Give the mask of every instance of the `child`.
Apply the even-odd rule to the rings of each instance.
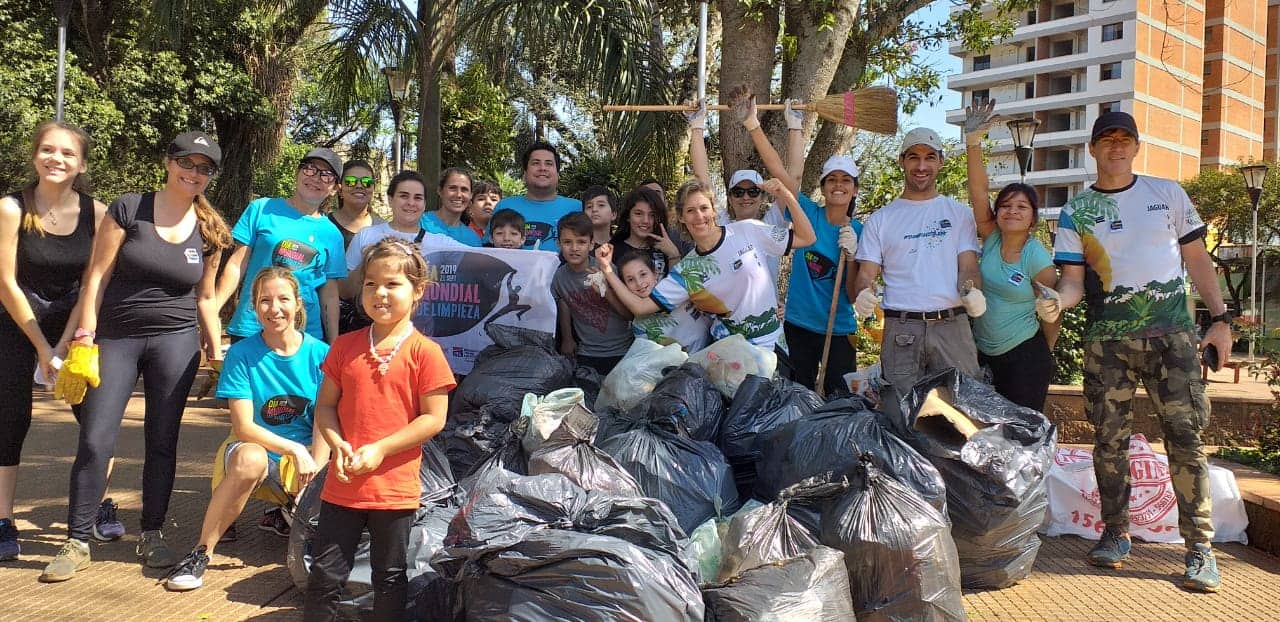
[[[662,194],[646,187],[638,187],[623,198],[623,211],[619,214],[617,230],[611,242],[615,249],[615,257],[621,258],[633,251],[642,251],[648,254],[655,269],[655,273],[659,279],[665,278],[671,269],[692,247],[677,235],[672,236],[668,226],[667,205]]]
[[[494,213],[490,221],[491,236],[490,234],[491,243],[495,248],[518,249],[523,247],[526,235],[524,218],[520,213],[510,209],[502,209]]]
[[[647,339],[663,345],[678,343],[688,352],[694,352],[703,348],[707,345],[711,324],[711,317],[695,308],[689,301],[668,313],[660,311],[647,316],[632,319],[632,330],[634,337]],[[655,268],[648,253],[641,251],[630,251],[622,256],[615,264],[623,282],[631,292],[642,298],[648,298],[658,281]],[[600,261],[611,261],[606,256]]]
[[[486,229],[492,216],[496,203],[502,199],[501,189],[495,181],[477,180],[473,184],[470,205],[467,211],[468,225],[479,237],[483,238]]]
[[[330,448],[323,442],[314,442],[313,405],[321,380],[320,366],[329,350],[328,344],[299,330],[307,325],[298,281],[286,267],[269,267],[262,269],[252,282],[251,290],[257,319],[262,328],[258,334],[235,343],[226,353],[216,397],[228,399],[233,433],[221,446],[214,470],[214,490],[206,511],[198,543],[165,579],[165,587],[173,592],[198,589],[215,546],[243,510],[247,499],[260,488],[266,488],[258,494],[282,503],[292,498],[281,479],[280,456],[289,454],[297,466],[298,484],[304,486],[328,458]],[[279,508],[265,515],[261,527],[272,530],[289,529]]]
[[[610,241],[612,234],[612,227],[617,209],[617,197],[603,186],[595,185],[587,188],[582,195],[582,210],[590,219],[592,226],[592,232],[593,248]]]
[[[552,281],[552,293],[557,302],[561,351],[565,356],[576,357],[578,363],[594,368],[603,376],[613,369],[631,345],[632,336],[628,321],[629,317],[610,291],[593,286],[591,275],[598,272],[591,258],[593,226],[588,216],[580,211],[563,216],[558,223],[560,252],[564,262],[557,270]]]
[[[440,347],[413,329],[411,313],[427,288],[428,268],[417,247],[403,240],[387,239],[372,246],[364,255],[361,300],[373,326],[342,335],[335,341],[321,368],[324,375],[316,405],[317,428],[332,451],[332,469],[324,484],[304,612],[304,620],[334,620],[340,592],[349,575],[363,529],[370,530],[374,620],[400,620],[405,614],[407,595],[406,553],[412,520],[419,505],[421,445],[442,430],[447,410],[447,394],[456,384]]]

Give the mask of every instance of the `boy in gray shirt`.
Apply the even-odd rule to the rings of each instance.
[[[592,275],[599,275],[592,256],[593,225],[584,212],[574,212],[563,217],[557,224],[559,232],[559,251],[564,262],[557,270],[552,281],[552,293],[557,302],[561,354],[576,358],[578,363],[594,368],[603,376],[608,374],[628,350],[633,340],[629,315],[607,287],[601,287],[603,280]]]

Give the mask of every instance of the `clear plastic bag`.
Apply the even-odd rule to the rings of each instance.
[[[777,355],[772,351],[752,344],[741,335],[735,334],[718,341],[690,356],[689,360],[703,367],[707,372],[709,378],[727,399],[732,399],[741,384],[749,374],[772,379],[777,367]]]
[[[654,389],[663,376],[664,369],[683,365],[689,357],[677,343],[662,346],[645,339],[635,339],[627,353],[614,369],[605,377],[593,410],[600,412],[609,409],[624,411],[630,410]]]

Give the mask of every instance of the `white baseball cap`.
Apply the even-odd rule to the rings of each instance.
[[[923,127],[918,127],[907,132],[903,139],[899,152],[900,156],[914,146],[923,145],[930,147],[941,154],[943,151],[943,144],[938,134],[933,130]]]
[[[746,169],[734,171],[727,187],[732,188],[744,181],[749,181],[757,186],[762,186],[764,181],[761,175],[754,170]]]
[[[842,171],[855,178],[859,177],[859,170],[854,160],[850,156],[838,154],[827,159],[822,168],[820,179],[820,184],[831,173],[837,171]]]

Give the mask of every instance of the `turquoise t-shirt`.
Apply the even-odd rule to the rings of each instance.
[[[1050,253],[1036,238],[1027,239],[1017,263],[1006,263],[1001,256],[1001,234],[998,229],[984,240],[980,262],[982,289],[987,301],[987,311],[981,316],[973,319],[973,335],[979,351],[990,356],[997,356],[1005,353],[1034,336],[1039,327],[1034,305],[1036,293],[1032,283],[1034,276],[1045,268],[1053,265]]]
[[[816,231],[816,240],[813,245],[795,250],[793,260],[786,303],[785,321],[812,332],[825,333],[831,302],[840,250],[838,245],[839,229],[826,220],[824,209],[802,193],[797,200]],[[832,334],[848,335],[857,331],[857,323],[853,308],[842,281]],[[863,226],[857,219],[851,219],[851,227],[860,237]],[[843,279],[853,278],[846,267]]]
[[[579,200],[558,196],[548,201],[534,201],[522,196],[511,196],[501,199],[494,209],[494,213],[504,209],[512,209],[523,216],[525,220],[526,239],[523,248],[532,249],[535,243],[541,239],[540,250],[558,252],[558,232],[557,223],[564,215],[582,210],[582,206]]]
[[[301,299],[305,307],[307,321],[306,332],[320,339],[325,338],[317,290],[329,280],[346,278],[347,273],[342,235],[331,221],[322,215],[305,216],[290,206],[284,198],[260,198],[250,203],[233,228],[232,235],[235,241],[250,248],[244,267],[238,304],[226,332],[241,337],[256,335],[261,329],[255,314],[251,290],[256,275],[265,267],[278,266],[290,269],[299,282]]]
[[[218,398],[251,400],[255,423],[281,437],[310,447],[312,440],[314,404],[323,375],[320,367],[329,349],[328,343],[304,333],[300,348],[291,356],[282,356],[272,351],[258,333],[232,345],[226,355],[216,393]],[[279,455],[269,451],[273,458],[278,459]]]
[[[429,232],[445,235],[466,246],[481,247],[481,239],[468,225],[461,223],[455,226],[448,226],[439,218],[437,210],[424,213],[420,221],[420,227]]]

